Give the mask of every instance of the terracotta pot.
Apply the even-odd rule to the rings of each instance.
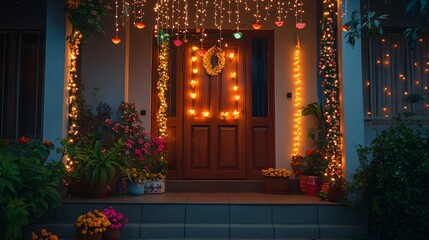
[[[107,231],[103,232],[102,237],[103,240],[119,240],[120,238],[120,229],[114,229],[108,228]]]
[[[97,183],[92,186],[90,184],[88,180],[87,180],[85,176],[82,180],[82,186],[85,193],[85,196],[89,198],[105,198],[107,194],[108,190],[107,187],[107,183],[103,183],[101,186],[99,183]]]
[[[300,175],[299,178],[299,184],[301,193],[305,195],[308,193],[308,177],[310,176],[306,175]]]
[[[288,193],[290,192],[289,185],[289,178],[281,177],[264,177],[264,190],[262,190],[266,193]]]
[[[86,234],[87,235],[83,235],[81,232],[81,229],[77,229],[77,238],[75,239],[80,240],[102,240],[103,235],[101,234],[103,233],[96,233],[92,235]]]
[[[117,188],[119,175],[119,171],[121,171],[119,169],[115,169],[115,170],[112,180],[108,186],[108,193],[115,193],[117,192]]]

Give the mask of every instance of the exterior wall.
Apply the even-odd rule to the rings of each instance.
[[[65,136],[67,129],[67,118],[68,110],[67,105],[68,93],[66,90],[67,82],[66,57],[69,57],[66,54],[66,18],[64,13],[65,3],[57,0],[48,0],[46,19],[46,49],[44,93],[45,98],[44,102],[43,119],[43,139],[50,139],[58,148],[59,144],[58,139]]]
[[[364,145],[363,97],[362,78],[362,70],[361,39],[357,40],[354,49],[344,40],[345,33],[343,32],[338,35],[343,37],[338,39],[339,41],[339,46],[342,46],[339,50],[339,61],[341,89],[340,93],[341,95],[342,122],[343,144],[343,161],[346,174],[353,173],[358,166],[359,163],[356,148],[359,145]],[[349,15],[355,9],[359,9],[360,5],[360,1],[342,1],[344,2],[348,2]],[[347,21],[350,16],[346,16],[343,20],[343,24]],[[341,27],[339,26],[339,31],[341,31]]]
[[[107,27],[106,36],[98,36],[91,39],[83,50],[82,73],[82,78],[87,90],[96,86],[101,89],[97,96],[97,100],[104,101],[115,107],[126,97],[124,93],[125,81],[125,68],[129,71],[128,101],[136,103],[138,110],[146,110],[147,114],[142,119],[146,128],[150,130],[150,116],[155,113],[150,112],[150,98],[152,59],[152,32],[153,24],[149,24],[142,31],[131,27],[129,38],[130,43],[129,64],[125,66],[125,36],[121,35],[122,41],[119,45],[112,44],[110,40],[113,35],[113,19],[108,19],[105,24]],[[276,162],[278,167],[289,167],[293,144],[293,120],[294,114],[293,99],[286,99],[286,92],[294,92],[293,66],[296,38],[295,22],[292,13],[285,22],[284,26],[279,28],[274,25],[275,16],[271,15],[268,22],[263,22],[264,29],[275,29],[275,92]],[[304,1],[305,10],[304,21],[308,24],[304,30],[299,31],[301,42],[301,49],[302,55],[301,59],[303,90],[302,105],[317,101],[317,82],[318,62],[317,55],[318,51],[317,34],[318,21],[317,16],[317,1]],[[306,138],[306,129],[310,128],[313,123],[312,119],[303,118],[301,145],[301,153],[309,147],[310,143]],[[251,29],[252,17],[248,16],[249,21],[242,24],[244,29]],[[224,25],[225,29],[235,28],[235,25]],[[90,96],[91,92],[87,91],[86,96]],[[148,19],[153,19],[148,13]],[[212,26],[209,22],[206,26]]]

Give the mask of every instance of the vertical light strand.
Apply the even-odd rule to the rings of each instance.
[[[342,178],[342,166],[341,162],[342,156],[342,139],[340,128],[340,114],[339,91],[339,80],[337,72],[336,44],[334,24],[334,20],[337,16],[336,9],[336,0],[323,0],[322,35],[320,45],[320,59],[319,64],[320,74],[323,79],[322,87],[324,96],[324,115],[327,128],[326,143],[327,141],[325,158],[329,161],[328,166],[325,172],[325,175],[331,177],[332,180]]]
[[[300,51],[300,42],[299,35],[297,35],[296,38],[296,45],[294,57],[294,71],[295,87],[294,108],[295,106],[294,123],[294,134],[293,155],[297,155],[299,151],[300,142],[301,138],[301,124],[302,118],[301,113],[302,109],[301,108],[302,103],[301,99],[302,87],[301,89],[302,84],[301,80]]]
[[[167,110],[168,106],[166,98],[166,93],[168,89],[169,73],[168,75],[169,61],[169,48],[168,37],[165,37],[161,40],[159,48],[159,64],[157,69],[158,71],[159,78],[157,82],[157,91],[159,102],[159,106],[157,114],[158,127],[160,136],[165,138],[167,135]],[[163,34],[162,32],[158,34]]]
[[[189,113],[191,116],[195,116],[196,112],[196,97],[197,95],[196,90],[196,86],[198,82],[197,78],[198,70],[198,60],[197,53],[198,47],[196,46],[192,46],[192,51],[191,64],[192,70],[191,79],[189,85],[190,83],[191,92],[190,90],[191,106]]]
[[[77,61],[79,54],[79,49],[82,37],[82,35],[79,30],[75,30],[72,36],[69,40],[70,46],[70,50],[68,78],[68,86],[67,88],[69,92],[69,99],[68,104],[69,108],[68,121],[68,132],[69,142],[74,142],[73,137],[78,134],[78,125],[77,123],[79,115],[78,114],[79,112],[77,99],[78,91],[78,86],[76,82],[77,77]]]

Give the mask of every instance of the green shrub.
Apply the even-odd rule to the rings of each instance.
[[[13,240],[22,238],[22,228],[27,225],[33,220],[40,217],[49,212],[59,210],[61,205],[61,198],[58,190],[60,182],[64,175],[65,171],[64,165],[60,162],[47,162],[50,150],[54,148],[53,144],[47,141],[43,143],[36,140],[29,140],[26,138],[22,138],[17,142],[4,141],[0,143],[0,232],[5,239]]]
[[[402,124],[378,133],[370,147],[358,147],[360,166],[357,171],[352,177],[353,181],[352,190],[363,190],[363,195],[369,206],[369,234],[375,239],[427,239],[429,232],[429,142],[428,135],[419,130],[415,130]]]

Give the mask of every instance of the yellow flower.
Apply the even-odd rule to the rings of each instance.
[[[37,240],[38,238],[38,237],[33,231],[32,233],[32,240]]]
[[[87,234],[87,230],[83,230],[81,231],[82,235],[86,235]]]

